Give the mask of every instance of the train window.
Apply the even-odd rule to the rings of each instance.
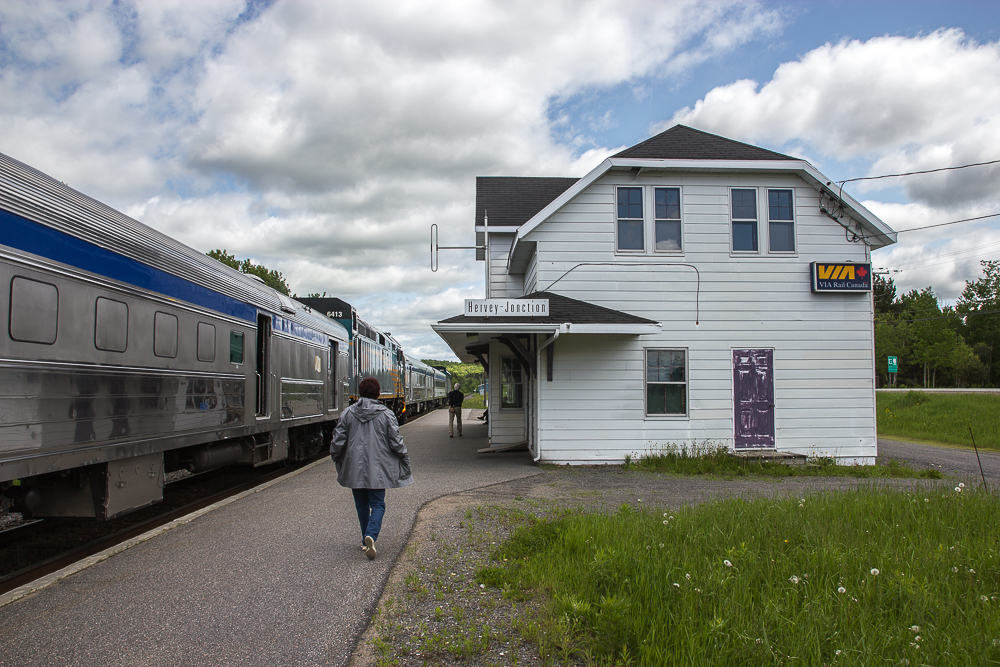
[[[153,339],[154,351],[154,355],[161,357],[176,358],[177,354],[178,340],[178,321],[177,317],[171,314],[160,312],[156,312],[154,316],[154,334]]]
[[[231,330],[230,339],[230,362],[234,364],[242,364],[244,359],[244,334],[241,332]]]
[[[214,325],[207,323],[199,322],[197,328],[197,360],[204,362],[214,362],[216,355],[216,329]]]
[[[128,307],[126,303],[102,297],[98,297],[96,301],[95,328],[95,347],[100,350],[118,352],[123,352],[127,349],[128,331]]]
[[[45,344],[52,344],[56,342],[58,315],[58,288],[54,285],[16,276],[11,281],[10,293],[9,334],[13,340]]]

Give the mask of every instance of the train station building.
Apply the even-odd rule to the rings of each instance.
[[[872,463],[877,452],[870,251],[896,242],[896,232],[803,160],[679,125],[608,158],[582,178],[481,177],[477,179],[475,233],[486,280],[485,299],[467,301],[464,312],[432,326],[463,362],[481,362],[489,376],[489,434],[491,448],[526,443],[536,460],[554,463],[610,463],[671,448],[725,447],[737,451],[771,450],[838,459],[842,463]]]

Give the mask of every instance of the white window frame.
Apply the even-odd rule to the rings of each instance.
[[[761,255],[767,241],[766,235],[762,234],[760,196],[759,187],[743,187],[733,186],[729,188],[729,196],[727,204],[727,215],[729,219],[730,243],[730,255],[744,257]],[[733,207],[734,200],[733,193],[736,190],[747,190],[755,192],[756,212],[756,219],[744,218],[735,218]],[[757,250],[736,250],[735,245],[734,223],[739,222],[750,222],[754,222],[756,226],[756,230]]]
[[[766,236],[767,246],[767,254],[777,256],[786,256],[790,257],[797,256],[798,252],[796,209],[796,196],[794,187],[774,187],[772,188],[766,188],[767,212],[767,232]],[[791,221],[777,220],[773,222],[790,222],[792,226],[792,241],[793,249],[790,251],[775,251],[770,249],[771,239],[770,196],[771,191],[786,191],[791,193],[791,209],[792,217]]]
[[[641,185],[627,184],[615,185],[614,204],[614,251],[616,255],[657,255],[680,256],[684,255],[685,249],[684,208],[684,194],[682,186],[667,184],[647,184]],[[679,196],[680,219],[666,218],[661,220],[680,222],[680,248],[676,250],[656,250],[656,227],[655,194],[657,189],[676,190]],[[643,249],[619,249],[619,221],[640,221],[640,218],[619,218],[617,214],[618,202],[618,191],[623,188],[639,188],[642,194],[643,215],[641,219],[642,227]]]
[[[499,392],[498,397],[498,403],[501,411],[519,412],[523,412],[524,408],[526,382],[525,384],[524,370],[520,362],[516,357],[510,356],[502,356],[501,354],[498,369],[499,380],[498,385]],[[521,389],[520,396],[520,406],[504,406],[503,402],[504,374],[504,364],[505,360],[509,360],[516,365],[521,374],[521,380],[520,385]]]
[[[613,207],[615,234],[615,253],[631,255],[647,253],[648,241],[647,226],[646,221],[648,206],[646,186],[640,185],[616,185],[614,197]],[[629,189],[638,189],[640,192],[643,210],[643,214],[642,218],[619,218],[618,213],[619,191],[626,188]],[[640,222],[642,230],[643,248],[639,249],[623,249],[619,247],[619,221]]]
[[[642,367],[642,385],[644,412],[645,420],[690,420],[690,405],[691,361],[689,348],[672,346],[649,346],[643,348]],[[683,352],[685,376],[684,385],[684,399],[685,413],[650,413],[648,402],[648,387],[650,383],[647,378],[648,354],[653,351]],[[668,384],[675,385],[681,383],[671,382],[656,382],[652,384]]]
[[[661,185],[651,185],[650,195],[651,201],[650,212],[651,210],[651,242],[650,246],[655,254],[668,255],[683,255],[685,250],[684,233],[684,220],[683,205],[684,197],[683,190],[680,186],[672,185]],[[656,223],[661,220],[672,222],[677,221],[680,229],[680,247],[675,250],[658,250],[656,247]],[[658,189],[669,190],[676,190],[678,193],[678,208],[679,218],[665,218],[661,219],[656,217],[656,192]]]

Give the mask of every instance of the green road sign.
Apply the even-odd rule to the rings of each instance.
[[[888,356],[888,372],[893,373],[898,372],[898,358],[895,356]]]

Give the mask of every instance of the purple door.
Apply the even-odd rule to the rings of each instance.
[[[733,350],[735,449],[756,448],[771,448],[775,446],[774,429],[773,350]]]

